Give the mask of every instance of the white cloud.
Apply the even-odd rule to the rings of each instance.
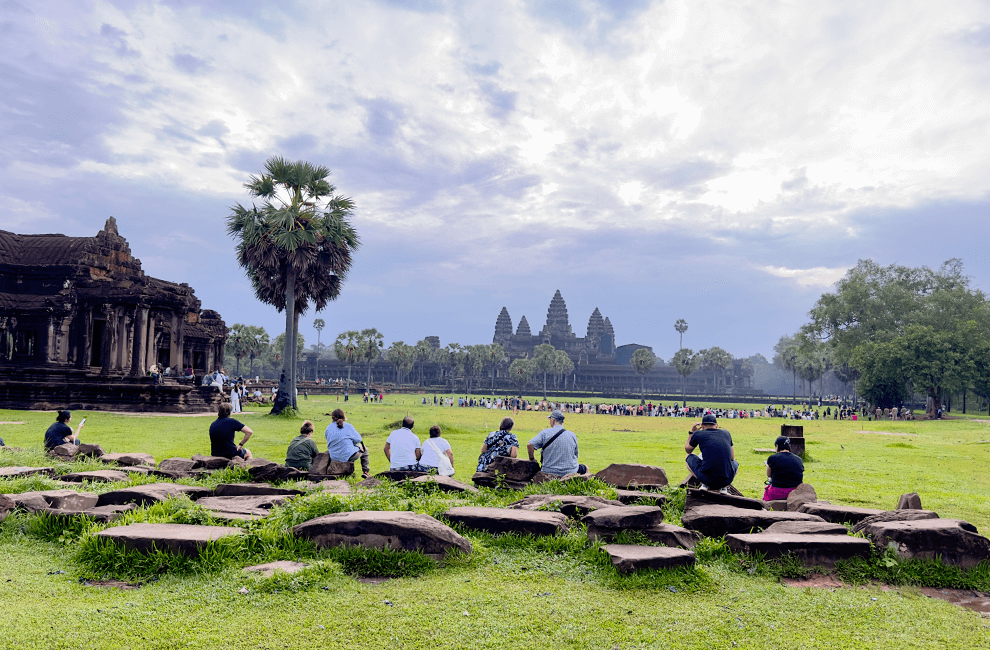
[[[805,269],[793,269],[784,267],[766,266],[760,266],[759,270],[770,275],[791,280],[797,285],[804,288],[825,288],[830,287],[845,275],[848,269],[844,267],[838,268],[830,268],[822,266]]]

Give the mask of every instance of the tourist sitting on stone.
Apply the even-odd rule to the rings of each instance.
[[[516,435],[511,432],[514,422],[512,418],[507,417],[502,420],[499,431],[491,432],[486,438],[481,447],[481,452],[478,462],[477,471],[486,471],[489,464],[498,456],[517,457],[519,443]]]
[[[769,479],[763,498],[764,501],[779,500],[786,499],[790,493],[803,482],[804,465],[801,458],[791,453],[789,437],[784,436],[778,436],[775,441],[776,453],[767,458],[766,464],[767,468],[766,472]]]
[[[211,455],[230,459],[238,457],[246,461],[252,458],[251,452],[244,445],[254,433],[250,428],[237,420],[229,417],[233,409],[229,402],[221,402],[218,411],[218,418],[210,425],[209,432],[211,443]],[[234,444],[235,433],[239,431],[244,434],[242,440],[239,445]]]
[[[711,413],[704,415],[701,422],[697,422],[692,426],[685,447],[687,454],[686,463],[690,472],[701,484],[702,490],[715,489],[726,494],[738,470],[739,464],[735,459],[731,434],[726,430],[718,428],[716,416]],[[701,457],[693,454],[695,447],[700,447]]]
[[[419,462],[422,456],[420,440],[412,431],[414,424],[413,418],[406,416],[402,422],[402,428],[392,431],[385,442],[384,452],[390,463],[390,469],[396,471],[418,471],[425,472],[426,470]]]
[[[443,475],[453,475],[453,457],[451,445],[447,440],[441,437],[441,428],[437,425],[432,425],[429,431],[429,437],[423,444],[420,463],[427,471],[434,470]],[[449,461],[450,467],[445,471],[444,463],[441,458],[442,453]]]
[[[527,448],[530,461],[535,461],[535,449],[541,449],[541,471],[547,474],[558,476],[574,473],[583,474],[587,472],[587,467],[578,463],[578,441],[575,433],[563,428],[564,416],[559,410],[553,410],[549,418],[551,422],[551,427],[542,431],[529,441]]]
[[[306,420],[301,427],[300,434],[290,442],[287,451],[285,465],[289,467],[308,471],[312,465],[313,457],[320,453],[316,444],[312,439],[312,435],[314,431],[314,424],[310,421]]]
[[[327,444],[327,450],[332,461],[343,462],[355,462],[360,458],[362,469],[362,477],[367,479],[370,475],[369,462],[369,454],[360,434],[350,423],[346,422],[345,414],[342,409],[336,409],[331,413],[332,423],[325,429],[325,436]]]
[[[79,435],[85,423],[84,417],[74,433],[68,424],[71,420],[71,413],[67,410],[58,411],[56,421],[47,430],[45,434],[44,443],[45,450],[49,451],[55,447],[65,444],[71,443],[76,445],[80,445]]]

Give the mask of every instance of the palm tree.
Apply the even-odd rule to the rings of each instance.
[[[511,362],[508,372],[510,379],[517,387],[520,398],[522,390],[529,381],[535,370],[534,365],[531,360],[524,358],[517,358]]]
[[[319,378],[319,360],[322,353],[320,339],[322,330],[325,326],[325,321],[319,318],[314,320],[313,327],[318,331],[318,340],[316,354],[316,363],[315,378]]]
[[[683,335],[688,329],[688,323],[683,319],[678,319],[675,323],[674,327],[676,331],[680,334],[680,342],[679,349],[683,348]]]
[[[641,379],[641,403],[645,403],[645,377],[654,367],[656,363],[656,357],[651,351],[645,348],[640,348],[633,353],[632,360],[632,365],[636,373],[640,375]]]
[[[495,376],[497,367],[505,361],[505,354],[504,349],[499,343],[494,343],[488,347],[488,360],[491,366],[492,378],[491,389],[494,395],[495,383]]]
[[[348,372],[346,388],[350,388],[352,366],[358,359],[359,354],[358,343],[360,333],[353,330],[349,330],[338,335],[334,343],[334,348],[336,357],[347,365]]]
[[[697,369],[699,362],[698,356],[689,348],[681,348],[673,357],[671,361],[676,370],[682,377],[682,406],[686,406],[685,395],[685,389],[686,377],[693,373]]]
[[[259,299],[286,313],[285,346],[277,400],[271,412],[277,413],[289,406],[295,407],[296,355],[292,353],[298,334],[298,318],[312,299],[318,312],[339,295],[340,287],[352,261],[351,253],[359,246],[358,236],[347,220],[355,207],[352,200],[336,193],[336,189],[328,180],[330,169],[301,161],[291,162],[276,156],[266,161],[264,173],[260,177],[251,176],[245,186],[251,195],[262,200],[262,207],[253,206],[249,209],[236,203],[227,219],[227,233],[240,240],[237,246],[238,260],[249,276]]]
[[[544,343],[535,348],[533,354],[533,362],[537,370],[543,371],[543,399],[546,400],[547,387],[546,382],[548,372],[553,370],[555,364],[557,351],[554,346],[548,343]]]
[[[384,347],[383,336],[376,328],[368,328],[360,331],[358,342],[358,357],[367,364],[366,391],[371,392],[371,367],[373,363],[379,360],[381,352]]]

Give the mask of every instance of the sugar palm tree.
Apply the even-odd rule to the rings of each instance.
[[[298,337],[298,318],[312,300],[318,312],[339,295],[340,287],[352,261],[351,253],[359,246],[358,236],[347,220],[355,207],[352,200],[336,193],[336,189],[328,180],[330,169],[301,161],[290,162],[278,156],[266,161],[264,173],[257,177],[251,176],[245,187],[252,196],[261,200],[261,205],[248,208],[236,203],[227,219],[227,233],[238,239],[237,252],[239,264],[245,269],[259,299],[286,313],[286,331],[278,396],[272,412],[277,413],[289,405],[295,407],[295,371],[296,355],[292,353]]]
[[[319,361],[322,351],[320,340],[322,330],[325,326],[325,321],[319,318],[314,320],[313,325],[314,329],[316,329],[318,333],[318,339],[316,353],[316,358],[315,379],[319,379]]]
[[[645,403],[645,377],[654,367],[656,363],[656,357],[651,351],[645,348],[639,348],[633,354],[631,362],[636,373],[640,375],[641,379],[641,403]]]

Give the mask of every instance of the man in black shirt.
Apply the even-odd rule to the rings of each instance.
[[[780,436],[774,441],[777,452],[769,457],[766,462],[767,468],[766,473],[770,480],[765,491],[764,501],[784,499],[788,497],[789,493],[803,482],[803,475],[804,469],[802,459],[791,452],[789,439],[785,436]]]
[[[209,432],[211,443],[211,456],[230,458],[239,457],[249,461],[253,455],[244,445],[253,434],[251,429],[235,419],[229,417],[232,411],[232,405],[228,402],[222,402],[218,410],[218,417],[210,426]],[[235,432],[242,431],[244,435],[240,445],[234,445]]]
[[[686,463],[690,472],[701,482],[701,489],[716,489],[726,494],[739,467],[734,455],[734,449],[730,433],[726,430],[718,428],[716,416],[709,413],[704,415],[701,422],[697,422],[692,426],[685,447],[687,454]],[[693,455],[695,447],[700,447],[701,456]]]

